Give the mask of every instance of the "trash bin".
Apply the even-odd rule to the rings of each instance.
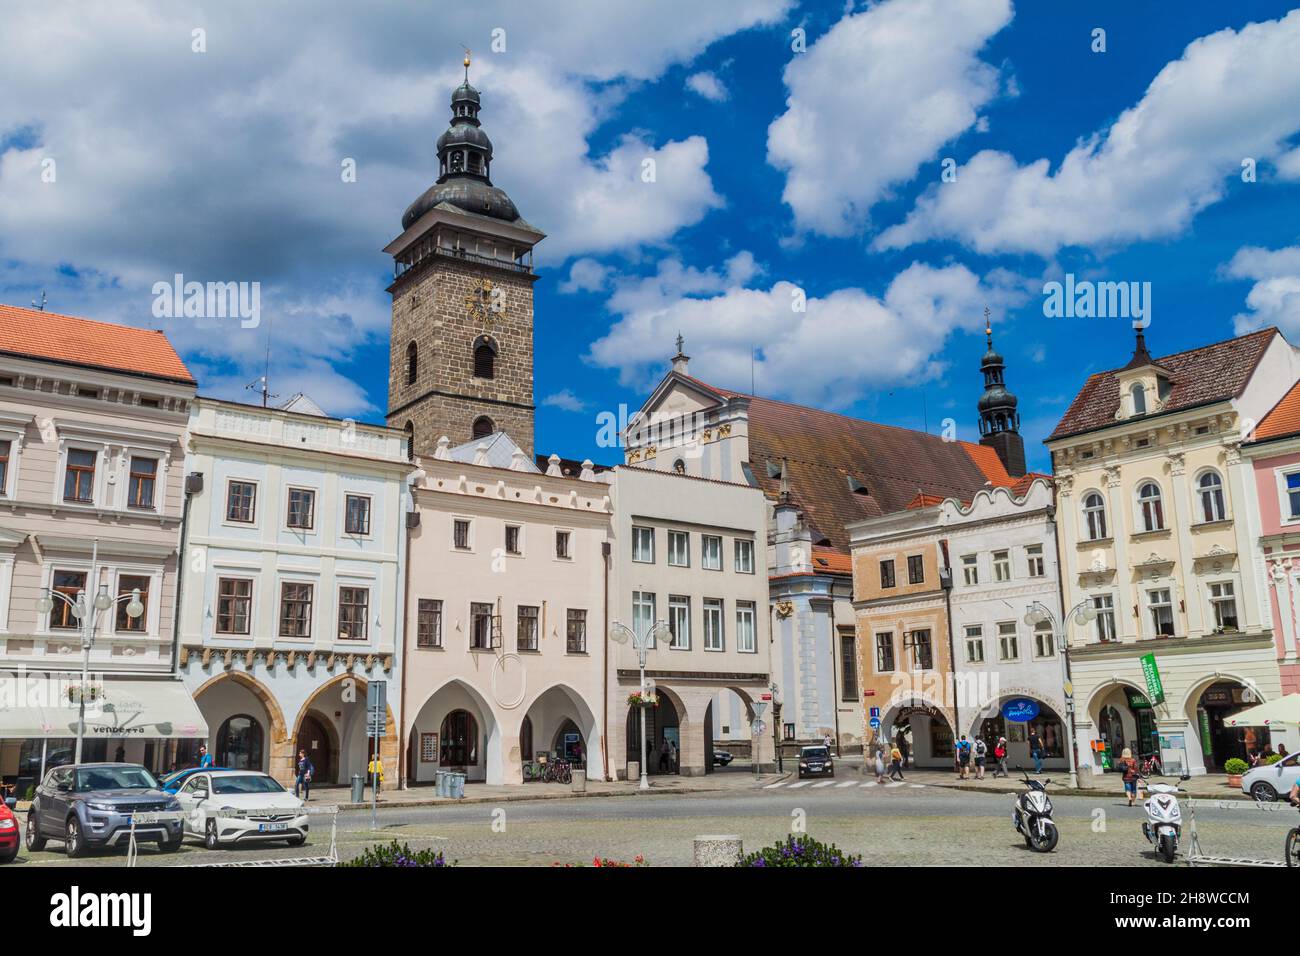
[[[464,787],[466,779],[466,774],[455,772],[450,772],[447,774],[448,788],[448,796],[456,799],[460,799],[464,797]]]
[[[443,770],[437,770],[435,773],[435,796],[439,797],[443,797],[447,796],[446,778],[447,772]]]
[[[626,779],[629,781],[635,781],[639,779],[640,773],[640,765],[639,761],[627,761]]]
[[[351,778],[351,802],[356,803],[360,803],[364,802],[364,777],[358,773],[354,773]]]
[[[571,792],[585,792],[586,777],[586,773],[585,769],[575,769],[571,771]]]

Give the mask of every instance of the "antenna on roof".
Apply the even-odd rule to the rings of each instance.
[[[39,305],[36,300],[32,300],[32,307],[44,312],[47,301],[47,297],[46,292],[42,289]]]
[[[269,369],[271,345],[271,331],[273,320],[273,315],[268,318],[267,344],[265,358],[264,374],[260,377],[247,385],[245,389],[260,391],[262,398],[262,406],[266,409],[270,398],[280,398],[278,394],[269,394]]]

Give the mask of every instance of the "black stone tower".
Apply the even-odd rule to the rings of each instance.
[[[988,348],[981,362],[981,369],[984,379],[984,391],[978,402],[980,436],[980,444],[993,447],[1010,475],[1014,477],[1024,476],[1026,469],[1023,440],[1019,432],[1018,400],[1005,386],[1003,357],[994,350],[988,308],[985,312]]]

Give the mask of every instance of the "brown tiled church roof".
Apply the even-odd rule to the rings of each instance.
[[[1171,389],[1165,401],[1164,411],[1173,411],[1229,400],[1240,395],[1274,336],[1279,334],[1277,328],[1268,328],[1229,340],[1154,359],[1152,363],[1167,373]],[[1114,424],[1121,400],[1116,369],[1090,375],[1047,441],[1087,432]]]

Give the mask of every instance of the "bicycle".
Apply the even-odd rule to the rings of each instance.
[[[547,764],[544,779],[545,782],[555,782],[563,784],[570,784],[572,779],[571,766],[569,762],[561,760],[556,760]]]
[[[1300,824],[1289,831],[1285,840],[1285,861],[1287,867],[1300,867]],[[1292,801],[1293,805],[1300,809],[1300,805]]]

